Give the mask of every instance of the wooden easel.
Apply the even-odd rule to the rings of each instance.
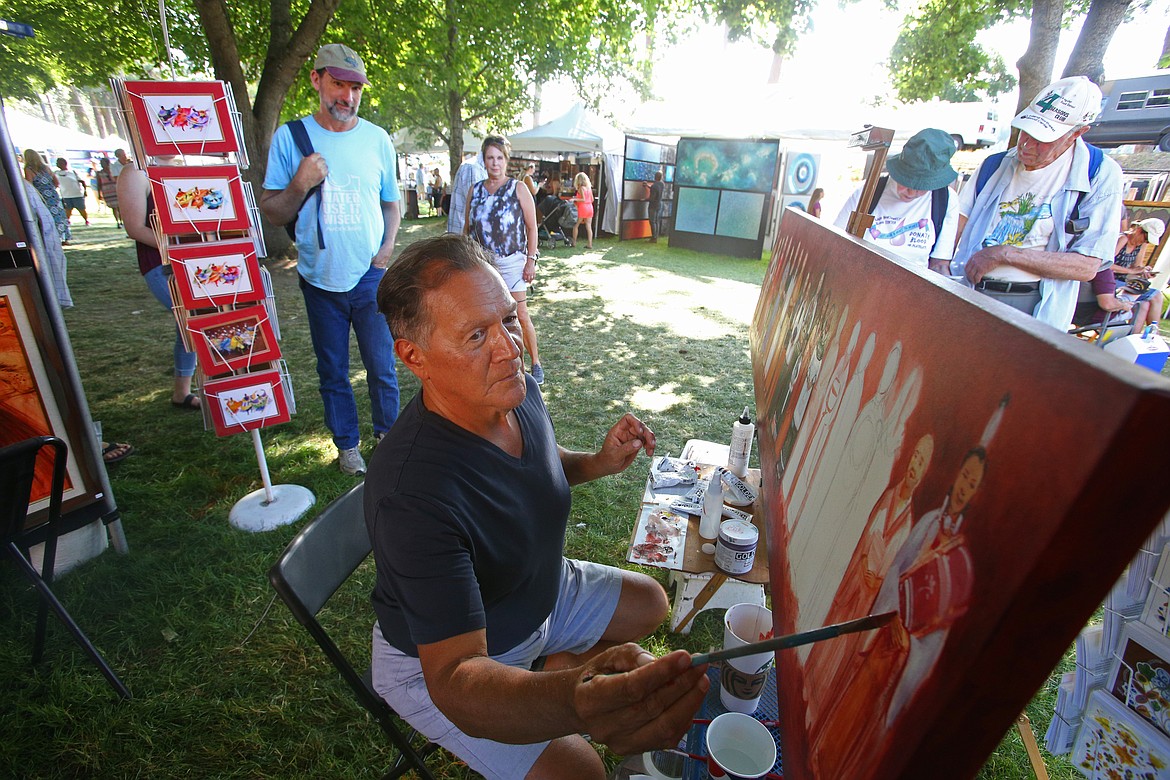
[[[1048,774],[1030,723],[1030,720],[1026,713],[1021,713],[1016,720],[1016,728],[1026,749],[1032,768],[1038,780],[1048,780]]]
[[[873,215],[869,213],[868,207],[871,202],[895,132],[891,129],[868,126],[861,131],[853,133],[847,148],[859,147],[865,151],[874,151],[873,163],[866,178],[857,207],[851,214],[846,229],[851,235],[861,238],[874,221]]]

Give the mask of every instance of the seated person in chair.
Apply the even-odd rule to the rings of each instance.
[[[652,456],[655,434],[630,413],[608,430],[597,453],[572,452],[559,446],[536,382],[524,373],[516,303],[482,249],[464,236],[447,235],[417,242],[405,250],[381,283],[377,301],[396,337],[395,353],[421,381],[421,389],[377,448],[366,479],[365,510],[377,567],[372,669],[374,687],[404,720],[488,778],[605,778],[603,762],[583,734],[621,754],[674,746],[688,729],[708,687],[705,665],[691,670],[685,650],[656,659],[632,641],[653,631],[669,611],[665,593],[655,579],[633,572],[562,557],[570,504],[570,485],[623,471],[643,451]]]
[[[1154,269],[1147,263],[1151,253],[1144,251],[1147,244],[1156,249],[1165,231],[1165,225],[1161,219],[1147,218],[1133,224],[1119,236],[1115,250],[1114,262],[1111,270],[1116,280],[1116,288],[1118,295],[1132,280],[1148,280],[1154,276]],[[1150,322],[1159,321],[1163,307],[1163,298],[1160,290],[1154,290],[1143,297],[1143,305],[1134,319],[1134,330],[1139,330]],[[1136,294],[1146,290],[1134,290]]]

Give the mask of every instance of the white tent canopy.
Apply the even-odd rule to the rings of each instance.
[[[563,115],[533,129],[509,136],[513,152],[530,152],[550,154],[569,152],[622,155],[624,151],[624,134],[597,115],[587,110],[579,101]]]
[[[578,153],[594,154],[602,157],[612,205],[602,211],[601,229],[610,233],[617,233],[622,163],[625,139],[624,133],[584,107],[579,101],[563,115],[530,130],[509,136],[513,154],[520,153],[543,154]]]
[[[28,148],[60,154],[69,151],[97,152],[102,151],[111,152],[118,148],[128,148],[127,141],[113,136],[105,139],[57,125],[42,119],[13,110],[4,112],[13,142],[21,150]]]

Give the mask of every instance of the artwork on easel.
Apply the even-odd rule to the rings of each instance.
[[[877,613],[896,612],[889,626],[786,651],[777,660],[785,776],[788,780],[974,776],[1164,514],[1170,497],[1125,464],[1156,458],[1157,438],[1138,444],[1122,431],[1142,430],[1150,419],[1170,419],[1170,383],[1150,372],[1129,371],[1121,362],[939,275],[919,270],[798,211],[786,209],[750,331],[762,481],[756,518],[766,524],[776,634],[788,634]],[[1112,520],[1119,491],[1134,508],[1122,529]]]
[[[245,230],[251,226],[239,169],[233,165],[193,167],[179,166],[152,166],[146,168],[161,230],[166,236]]]
[[[289,405],[284,383],[288,380],[279,370],[268,370],[209,381],[203,387],[208,402],[214,429],[220,437],[290,421]]]
[[[224,81],[131,81],[123,81],[128,108],[141,137],[142,151],[148,156],[224,154],[239,152],[240,146],[233,123]]]
[[[186,309],[198,309],[232,305],[262,300],[265,296],[254,240],[244,239],[232,241],[180,244],[166,247],[166,254],[173,271],[183,304]]]
[[[1074,766],[1090,780],[1170,780],[1170,740],[1125,708],[1105,691],[1095,690],[1090,697],[1077,738],[1069,757]]]
[[[1119,701],[1170,737],[1170,639],[1154,632],[1140,622],[1130,621],[1125,627],[1115,655],[1107,688]]]
[[[186,327],[191,336],[191,341],[204,373],[209,376],[215,376],[233,371],[246,370],[281,357],[281,352],[266,308],[260,304],[230,311],[188,318]]]

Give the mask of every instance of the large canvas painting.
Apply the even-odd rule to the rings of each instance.
[[[788,780],[974,776],[1166,509],[1170,494],[1126,464],[1157,461],[1157,437],[1144,436],[1150,421],[1170,419],[1170,383],[930,272],[919,271],[795,210],[786,209],[750,333],[758,415],[763,505],[768,527],[773,609],[778,635],[891,610],[897,616],[887,627],[783,652],[778,658],[784,764]]]

